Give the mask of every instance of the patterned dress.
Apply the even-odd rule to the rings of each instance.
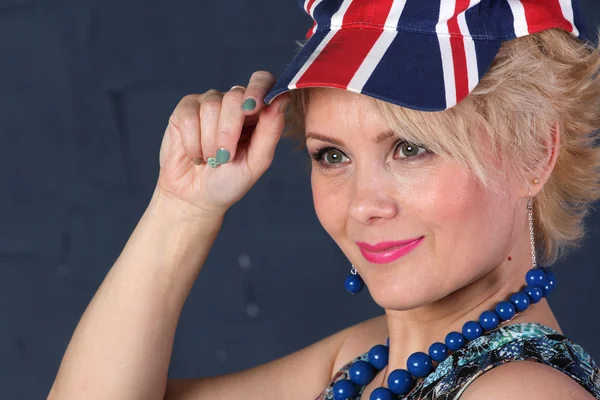
[[[549,327],[535,323],[522,323],[499,327],[470,342],[461,349],[451,354],[446,360],[439,364],[431,374],[418,382],[412,391],[401,399],[410,400],[451,400],[458,399],[468,386],[479,376],[495,367],[511,361],[533,361],[548,365],[568,375],[598,399],[600,399],[600,370],[589,354],[577,344]],[[348,363],[337,372],[332,381],[316,400],[333,400],[332,388],[337,381],[350,378],[348,372],[351,365],[359,360],[368,361],[368,353],[365,353]],[[360,399],[364,388],[360,388],[358,399]]]

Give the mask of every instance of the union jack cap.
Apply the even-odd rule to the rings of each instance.
[[[560,28],[583,40],[589,40],[578,0],[299,0],[301,5],[315,22],[307,34],[308,40],[263,100],[269,105],[276,96],[293,89],[311,87],[333,87],[364,94],[408,108],[425,111],[440,111],[454,106],[470,93],[488,69],[499,49],[502,42],[551,28]]]

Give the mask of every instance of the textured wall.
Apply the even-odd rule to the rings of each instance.
[[[153,1],[29,0],[0,0],[0,309],[0,399],[44,399],[78,319],[124,245],[147,204],[158,173],[158,149],[170,112],[184,94],[244,84],[255,69],[268,69],[278,74],[294,53],[294,40],[302,38],[310,23],[293,0],[205,2],[189,0]],[[233,208],[185,307],[176,338],[172,366],[172,376],[189,377],[228,372],[271,360],[307,345],[346,326],[382,312],[365,293],[354,298],[344,292],[342,282],[351,266],[319,226],[312,207],[306,155],[292,151],[293,144],[283,141],[272,167],[248,196]],[[600,254],[600,214],[596,211],[589,219],[591,230],[587,245],[559,268],[559,288],[551,301],[565,331],[600,360],[600,345],[595,340],[599,325],[592,308],[575,309],[574,304],[596,305],[600,272],[595,265]],[[590,22],[600,21],[600,8],[595,0],[583,1]]]

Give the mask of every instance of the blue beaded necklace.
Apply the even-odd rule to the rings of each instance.
[[[484,311],[480,316],[478,321],[467,321],[462,328],[462,333],[454,331],[447,334],[444,343],[438,342],[432,344],[429,348],[428,353],[420,352],[413,353],[407,360],[407,369],[396,369],[389,374],[387,381],[388,387],[378,387],[370,394],[370,400],[395,400],[409,394],[415,385],[416,380],[428,376],[434,369],[433,362],[440,363],[447,359],[450,353],[459,350],[468,342],[474,340],[482,335],[484,331],[490,331],[497,328],[502,323],[511,320],[518,314],[548,295],[555,288],[556,282],[554,273],[547,268],[539,268],[535,267],[526,273],[526,285],[523,290],[512,294],[508,301],[500,301],[493,310]],[[355,399],[361,390],[371,383],[377,373],[387,366],[389,354],[389,337],[386,345],[375,345],[368,353],[368,361],[357,361],[349,368],[349,379],[339,380],[333,387],[334,400]],[[353,268],[353,272],[346,280],[347,289],[360,290],[364,284]]]

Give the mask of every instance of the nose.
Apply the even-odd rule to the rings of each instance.
[[[349,204],[349,213],[350,217],[358,222],[365,224],[372,224],[385,221],[395,217],[398,212],[398,207],[396,202],[391,194],[391,190],[393,183],[388,181],[375,171],[371,171],[355,175],[354,187]]]

